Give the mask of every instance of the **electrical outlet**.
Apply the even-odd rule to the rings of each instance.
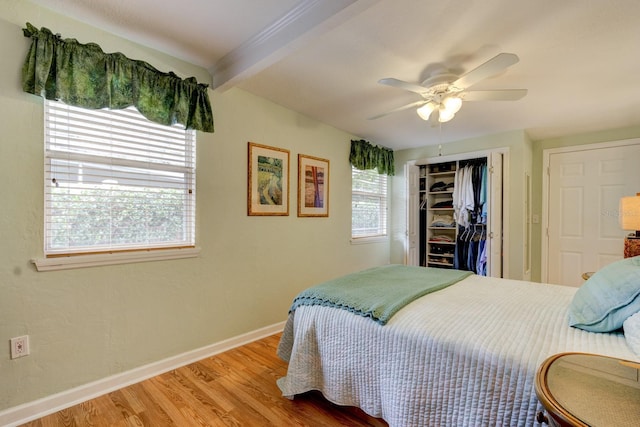
[[[30,351],[29,350],[29,338],[28,334],[23,336],[15,337],[10,339],[10,347],[11,359],[15,359],[21,357],[29,355]]]

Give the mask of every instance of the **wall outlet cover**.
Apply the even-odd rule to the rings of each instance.
[[[10,353],[11,359],[15,359],[21,357],[28,356],[30,351],[29,348],[29,338],[28,334],[23,336],[15,337],[10,339]]]

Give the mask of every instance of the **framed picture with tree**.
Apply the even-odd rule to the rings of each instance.
[[[329,160],[316,157],[299,154],[298,157],[298,217],[329,217],[329,168],[330,164]]]

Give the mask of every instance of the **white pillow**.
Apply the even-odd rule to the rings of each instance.
[[[640,358],[640,312],[637,312],[626,319],[623,323],[623,327],[625,339],[628,345],[635,354]]]

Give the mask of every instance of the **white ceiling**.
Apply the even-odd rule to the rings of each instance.
[[[216,92],[238,87],[377,144],[399,149],[440,143],[524,128],[533,140],[640,125],[640,1],[636,0],[302,0],[32,0],[45,7],[203,67],[211,72]],[[442,65],[461,75],[501,52],[517,53],[521,61],[496,76],[478,83],[473,89],[528,88],[528,95],[519,101],[466,102],[454,119],[438,128],[421,119],[410,109],[371,121],[367,118],[421,98],[416,94],[376,83],[380,78],[391,77],[418,83]]]

